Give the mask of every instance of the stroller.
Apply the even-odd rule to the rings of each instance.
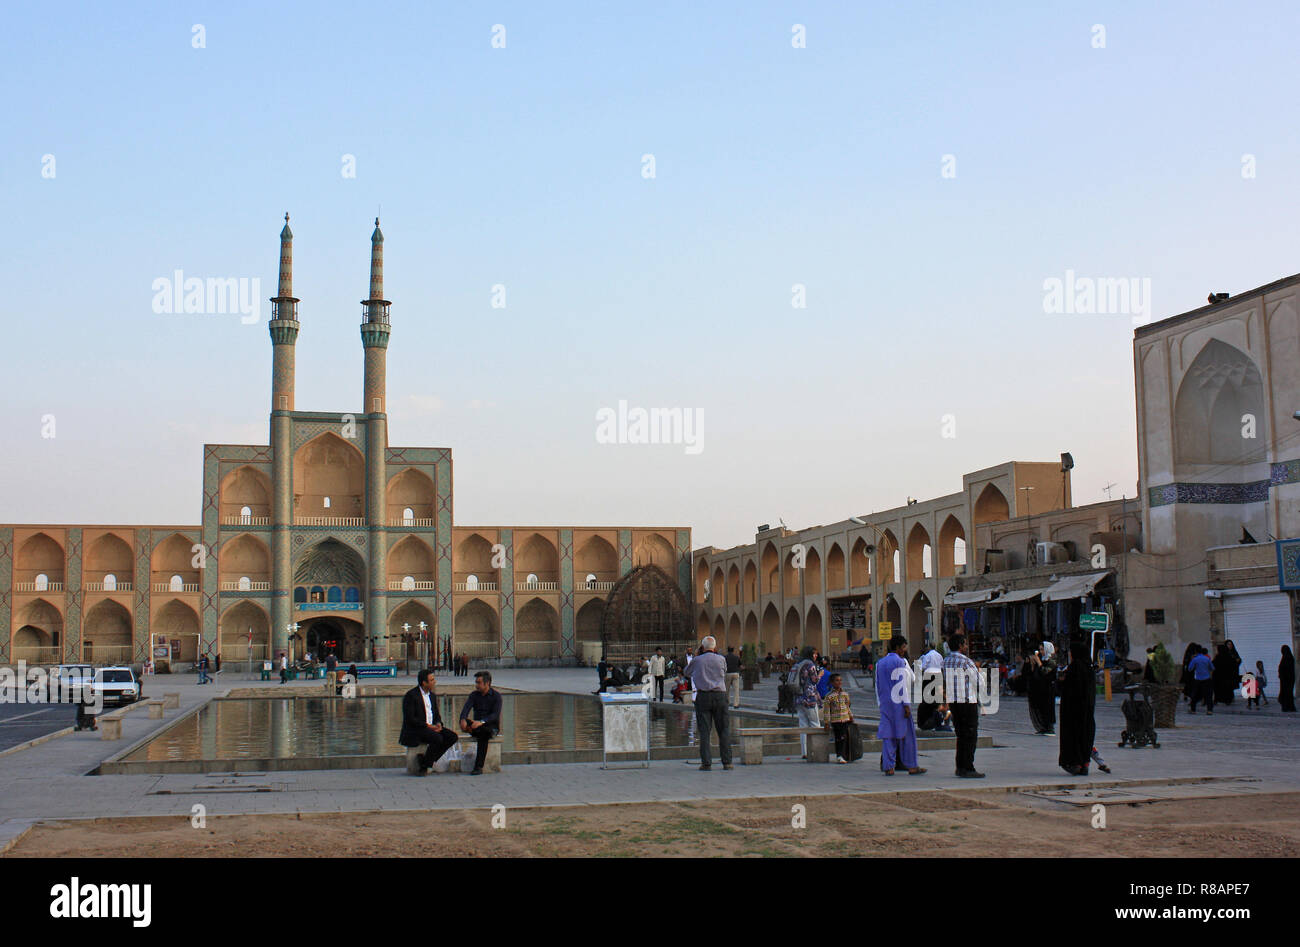
[[[778,704],[775,712],[792,714],[796,713],[794,699],[798,692],[796,687],[788,683],[788,673],[782,672],[779,677],[780,683],[778,687]]]
[[[1121,708],[1126,722],[1126,728],[1122,731],[1118,747],[1123,748],[1127,745],[1137,748],[1143,747],[1149,744],[1154,748],[1160,748],[1155,727],[1153,708],[1144,691],[1136,686],[1128,687],[1129,696],[1123,703]]]

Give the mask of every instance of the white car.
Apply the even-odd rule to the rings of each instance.
[[[94,677],[94,668],[89,665],[59,665],[53,671],[51,677],[51,700],[82,699],[83,689],[93,685]]]
[[[94,691],[101,696],[105,704],[111,703],[124,704],[131,703],[142,698],[142,684],[137,681],[131,668],[122,666],[98,668],[94,675]]]

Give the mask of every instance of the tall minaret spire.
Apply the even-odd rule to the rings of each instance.
[[[289,225],[289,215],[286,211],[285,218],[285,224],[280,234],[281,244],[281,249],[277,298],[292,298],[292,243],[293,235]]]
[[[292,494],[292,413],[294,409],[295,344],[299,329],[297,314],[298,299],[292,295],[292,233],[287,212],[284,226],[280,234],[280,258],[277,296],[271,299],[273,305],[272,318],[268,324],[273,347],[272,407],[269,439],[272,455],[272,487],[271,508],[272,542],[272,583],[276,592],[271,601],[271,645],[273,654],[281,653],[288,648],[288,625],[292,619],[291,602],[291,558],[290,529],[293,521]]]
[[[380,632],[388,626],[387,599],[388,581],[386,561],[388,515],[386,493],[387,484],[386,467],[387,439],[386,416],[386,351],[390,335],[389,312],[390,302],[384,298],[383,273],[383,236],[377,216],[372,237],[368,298],[362,301],[364,320],[360,327],[364,350],[364,389],[362,415],[365,419],[366,491],[366,517],[369,536],[368,567],[369,590],[366,599],[366,628],[372,638],[373,660],[385,660],[387,653],[387,641]]]
[[[269,329],[273,345],[272,411],[292,411],[294,407],[294,379],[295,365],[294,348],[299,328],[297,313],[298,298],[292,296],[292,248],[293,234],[289,226],[289,216],[286,212],[284,226],[280,234],[280,250],[278,294],[270,300],[273,306]]]
[[[386,350],[391,330],[389,322],[390,302],[384,298],[383,271],[383,253],[384,239],[377,216],[371,239],[371,250],[368,298],[362,301],[364,320],[360,328],[365,350],[365,372],[363,413],[367,415],[386,415]]]
[[[383,246],[384,238],[380,226],[380,219],[376,216],[374,229],[371,239],[370,292],[369,301],[384,301],[383,278]]]

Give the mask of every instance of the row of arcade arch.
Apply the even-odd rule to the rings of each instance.
[[[838,649],[843,650],[849,642],[869,636],[864,628],[836,630],[833,635],[820,605],[811,604],[803,614],[794,606],[787,607],[783,616],[776,604],[768,602],[760,617],[757,611],[750,610],[743,619],[737,614],[725,619],[719,614],[710,619],[707,612],[701,611],[696,620],[699,635],[712,634],[721,646],[732,647],[739,651],[743,646],[753,644],[763,653],[769,652],[778,653],[809,646],[825,650],[831,648],[830,639],[835,636],[839,640]],[[906,634],[914,651],[920,646],[925,628],[936,620],[933,603],[923,591],[917,591],[908,607],[905,625],[901,605],[892,595],[888,596],[880,620],[891,622],[896,634]]]
[[[798,551],[787,548],[783,561],[774,542],[766,543],[758,560],[750,559],[741,570],[738,564],[732,564],[724,575],[721,564],[711,568],[703,557],[695,567],[695,603],[719,607],[759,602],[760,597],[772,595],[798,596],[869,587],[877,583],[872,569],[885,562],[884,584],[936,577],[952,577],[967,561],[967,538],[965,529],[955,515],[948,515],[939,529],[937,556],[928,530],[918,521],[909,532],[906,547],[901,547],[892,529],[882,530],[874,555],[867,552],[868,541],[860,536],[854,541],[847,556],[840,541],[832,541],[827,548],[823,570],[822,553],[814,542],[804,545],[801,565]],[[986,491],[997,489],[991,484]],[[1006,519],[1005,508],[1000,518]]]

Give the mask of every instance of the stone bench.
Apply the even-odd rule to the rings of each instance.
[[[175,709],[179,708],[180,702],[180,696],[179,692],[164,693],[163,702],[164,709]]]
[[[501,739],[498,733],[489,741],[485,758],[483,769],[485,773],[501,771]],[[477,741],[467,734],[460,734],[460,749],[462,756],[462,772],[468,773],[472,771],[477,752]]]
[[[150,719],[159,719],[163,718],[164,705],[164,701],[160,699],[151,699],[146,702]]]
[[[114,715],[101,715],[97,721],[97,725],[100,732],[102,740],[119,740],[122,736],[122,720],[120,716]]]
[[[406,773],[409,775],[420,775],[420,770],[419,757],[428,751],[428,744],[422,744],[416,747],[409,747],[405,748],[405,759]]]
[[[477,750],[477,742],[468,735],[462,734],[459,738],[459,746],[461,754],[461,762],[459,767],[447,771],[468,773],[472,772]],[[501,772],[501,740],[499,734],[489,741],[483,772]],[[405,748],[405,757],[406,773],[410,775],[419,775],[420,766],[419,757],[427,752],[428,744],[422,744],[416,747]]]
[[[762,763],[763,753],[763,737],[767,735],[778,735],[807,736],[807,761],[811,763],[829,763],[829,733],[823,728],[773,727],[766,728],[746,728],[738,730],[741,746],[742,763],[746,765],[758,765]]]

